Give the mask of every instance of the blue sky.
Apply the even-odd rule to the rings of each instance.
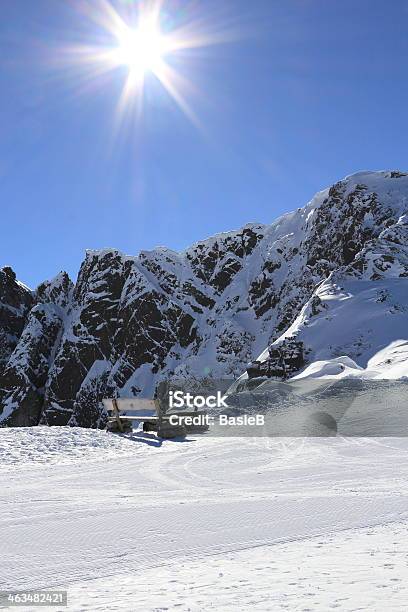
[[[408,168],[407,154],[408,62],[408,2],[400,0],[251,0],[168,0],[164,8],[175,24],[193,22],[201,29],[219,28],[235,33],[232,41],[179,54],[171,61],[195,87],[185,95],[201,126],[193,125],[153,75],[147,78],[142,117],[123,124],[120,133],[115,132],[116,106],[126,76],[122,67],[98,78],[84,80],[84,73],[61,62],[62,49],[69,44],[98,40],[102,33],[78,11],[82,3],[59,0],[2,0],[0,26],[0,176],[1,222],[0,265],[12,265],[20,279],[32,287],[64,269],[75,279],[86,248],[115,247],[129,254],[163,245],[178,250],[217,232],[236,228],[250,221],[271,222],[281,213],[304,205],[314,193],[346,175],[363,169]],[[132,0],[116,0],[115,7],[126,19],[135,4]],[[97,12],[99,1],[87,3]]]

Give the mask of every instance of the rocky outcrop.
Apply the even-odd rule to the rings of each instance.
[[[56,308],[52,303],[48,305],[36,305],[31,311],[25,328],[18,344],[1,376],[0,402],[3,407],[3,425],[18,426],[36,425],[39,421],[43,405],[43,396],[53,352],[56,343],[62,326],[62,321]]]
[[[404,278],[408,272],[407,232],[408,196],[408,176],[397,171],[359,174],[347,178],[315,196],[306,207],[285,215],[271,225],[249,224],[240,230],[221,234],[198,243],[180,254],[162,247],[130,258],[113,249],[88,252],[74,287],[63,273],[50,282],[43,283],[33,294],[16,281],[7,269],[0,278],[1,308],[6,308],[7,318],[2,328],[0,387],[0,421],[23,424],[35,421],[39,413],[41,422],[52,425],[71,424],[93,427],[104,425],[104,415],[101,399],[106,396],[151,396],[162,379],[210,376],[220,378],[239,376],[266,346],[280,342],[307,304],[311,314],[323,316],[327,305],[316,290],[328,277],[343,270],[352,275],[374,281],[389,276]],[[303,351],[292,358],[290,373],[302,366]]]
[[[72,290],[72,284],[67,274],[62,273],[54,279],[40,286],[34,300],[30,293],[31,303],[35,302],[23,324],[19,329],[23,328],[13,351],[10,355],[5,366],[0,375],[0,405],[2,409],[2,425],[17,426],[25,426],[38,424],[43,409],[45,389],[51,365],[63,331],[64,321]],[[27,290],[23,289],[22,296],[28,300]]]
[[[13,270],[9,267],[4,267],[0,272],[0,373],[6,365],[9,358],[16,346],[25,326],[30,308],[33,306],[34,298],[30,290],[16,280],[16,276]]]

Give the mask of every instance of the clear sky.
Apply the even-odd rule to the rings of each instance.
[[[346,175],[364,169],[407,168],[408,50],[408,1],[393,0],[168,0],[163,7],[163,25],[167,33],[182,26],[214,38],[216,44],[176,51],[167,61],[190,85],[181,91],[196,120],[192,122],[153,73],[146,74],[142,111],[138,115],[129,108],[118,129],[118,103],[129,69],[122,65],[105,72],[93,64],[73,65],[66,48],[105,43],[106,31],[91,18],[101,12],[102,0],[84,2],[69,0],[1,0],[0,12],[0,182],[1,222],[0,265],[12,265],[20,279],[31,287],[65,269],[75,279],[86,248],[115,247],[129,254],[163,245],[178,250],[217,232],[233,229],[253,221],[269,223],[282,213],[304,205],[314,193]],[[118,0],[112,4],[124,20],[133,20],[137,1]],[[92,11],[87,17],[83,11],[85,4]]]

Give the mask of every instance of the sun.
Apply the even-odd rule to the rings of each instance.
[[[118,100],[116,116],[118,126],[129,116],[139,117],[144,103],[147,99],[143,92],[149,85],[147,75],[152,76],[159,81],[162,87],[172,98],[189,119],[199,128],[200,123],[186,98],[187,93],[197,94],[197,89],[185,75],[186,57],[189,50],[225,42],[228,38],[225,34],[213,33],[210,28],[203,28],[203,19],[188,18],[188,11],[179,11],[181,22],[177,20],[165,6],[167,0],[138,0],[137,5],[129,2],[129,10],[126,18],[115,9],[111,0],[98,0],[97,4],[88,0],[83,0],[79,6],[101,36],[97,44],[79,43],[65,49],[65,57],[83,71],[83,77],[87,89],[91,79],[101,79],[106,74],[124,67],[126,73]]]
[[[135,29],[126,28],[120,35],[117,48],[112,50],[112,61],[118,65],[123,65],[128,67],[131,76],[136,77],[143,77],[147,72],[157,73],[162,66],[165,56],[171,49],[168,39],[162,33],[158,25],[152,22],[150,23],[142,23]]]

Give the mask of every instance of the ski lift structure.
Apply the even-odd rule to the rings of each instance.
[[[271,345],[268,350],[269,356],[263,361],[255,360],[248,366],[247,373],[249,378],[256,378],[261,377],[270,378],[274,378],[282,380],[286,380],[300,369],[305,364],[303,343],[294,339],[290,339],[284,341],[278,345]]]

